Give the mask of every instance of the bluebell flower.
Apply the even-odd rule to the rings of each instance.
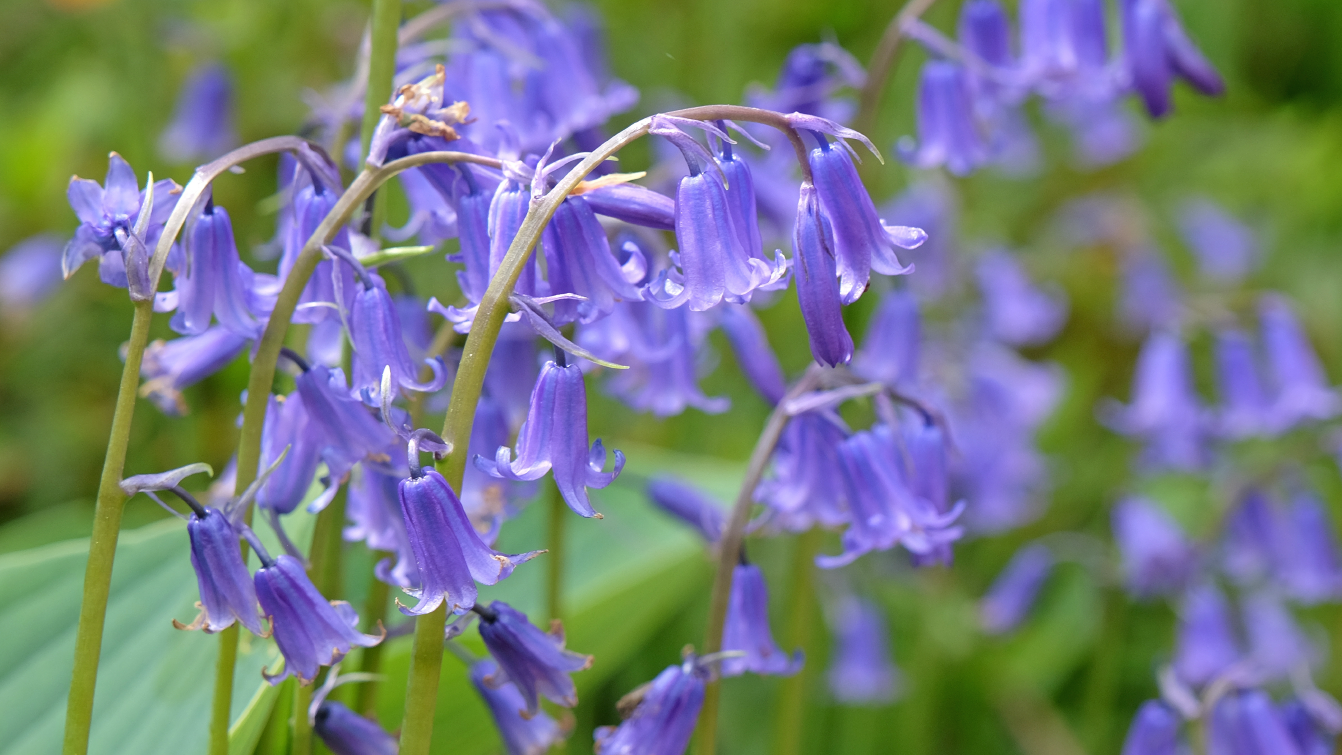
[[[1243,331],[1233,328],[1223,328],[1217,331],[1215,346],[1216,382],[1221,401],[1217,419],[1217,433],[1232,439],[1271,433],[1273,426],[1272,403],[1263,383],[1253,341]]]
[[[387,240],[401,242],[417,237],[421,244],[434,245],[458,236],[458,215],[452,206],[443,202],[442,195],[424,175],[421,169],[411,169],[397,174],[409,208],[409,217],[405,225],[400,228],[384,225],[381,235]]]
[[[835,97],[836,92],[845,88],[861,88],[866,75],[860,62],[836,43],[800,44],[790,50],[779,71],[774,87],[770,92],[758,89],[747,93],[747,102],[753,106],[784,113],[796,112],[822,117],[835,122],[846,122],[854,112],[853,102]]]
[[[675,200],[662,194],[632,183],[620,183],[583,192],[581,196],[596,213],[636,225],[663,230],[675,230]]]
[[[782,368],[768,341],[767,334],[753,311],[746,305],[727,305],[718,310],[718,323],[736,355],[738,367],[764,399],[773,405],[782,399],[786,391],[786,383]]]
[[[614,470],[609,473],[602,472],[607,454],[599,439],[588,449],[585,386],[581,369],[575,365],[559,365],[549,361],[542,369],[533,390],[529,414],[518,436],[515,459],[508,446],[499,446],[493,459],[477,455],[474,462],[482,471],[502,479],[534,481],[552,470],[556,485],[567,504],[576,512],[585,517],[597,516],[587,495],[587,488],[604,488],[618,476],[624,465],[624,454],[616,450]]]
[[[401,469],[395,475],[382,472],[371,466],[361,466],[358,473],[351,481],[348,488],[346,514],[348,523],[343,532],[343,539],[350,542],[363,541],[370,551],[382,551],[393,555],[379,561],[374,568],[374,575],[385,583],[403,588],[414,588],[420,583],[420,576],[410,542],[400,504],[398,492],[399,483],[405,474]]]
[[[408,615],[422,615],[435,609],[446,600],[452,613],[464,614],[475,604],[477,593],[476,583],[491,585],[509,576],[517,565],[537,556],[540,551],[514,555],[499,553],[484,544],[449,484],[435,469],[427,468],[400,481],[398,493],[409,542],[420,576],[419,586],[406,592],[420,601],[412,608],[402,607],[401,611]]]
[[[1294,739],[1266,693],[1256,689],[1234,690],[1221,697],[1211,712],[1208,730],[1207,751],[1210,755],[1301,755]]]
[[[903,433],[902,441],[907,457],[901,455],[897,440],[888,426],[879,425],[871,430],[854,433],[840,444],[838,451],[843,489],[852,521],[842,536],[843,554],[817,557],[817,564],[823,568],[834,568],[845,565],[871,550],[887,550],[901,544],[918,560],[948,560],[948,546],[962,535],[962,529],[953,525],[964,506],[946,511],[946,474],[939,430],[911,429]]]
[[[350,339],[353,347],[352,369],[354,381],[351,389],[371,404],[379,389],[384,370],[390,369],[392,390],[402,389],[419,392],[435,392],[444,386],[447,376],[442,360],[437,357],[424,360],[433,373],[427,381],[419,380],[420,367],[412,360],[403,334],[399,313],[381,278],[375,273],[370,272],[362,277],[349,316]]]
[[[1041,544],[1032,544],[1019,550],[994,581],[988,592],[979,602],[979,621],[987,633],[997,635],[1013,631],[1025,620],[1037,599],[1041,588],[1054,568],[1054,559],[1049,549]]]
[[[1224,82],[1215,69],[1186,34],[1172,6],[1165,0],[1124,0],[1121,4],[1124,29],[1124,62],[1128,76],[1152,117],[1163,117],[1172,107],[1170,92],[1175,77],[1182,78],[1203,94],[1215,96],[1224,92]]]
[[[1121,755],[1181,755],[1186,751],[1180,737],[1181,719],[1169,706],[1158,700],[1148,700],[1141,705],[1136,713],[1125,738]]]
[[[1196,565],[1197,555],[1193,545],[1170,517],[1149,501],[1139,498],[1128,498],[1115,505],[1111,513],[1113,534],[1122,556],[1122,568],[1127,588],[1136,595],[1143,596],[1170,594],[1181,590],[1190,578]]]
[[[566,730],[543,710],[532,716],[522,715],[527,705],[515,684],[507,683],[495,686],[492,682],[499,668],[493,660],[486,659],[473,664],[470,669],[470,679],[491,713],[509,755],[543,755],[566,736]]]
[[[725,182],[727,198],[727,209],[732,218],[731,224],[736,230],[741,246],[749,256],[760,257],[763,253],[763,246],[760,235],[753,177],[749,165],[733,151],[732,143],[724,139],[719,139],[716,160]],[[719,128],[726,130],[726,122],[718,121]]]
[[[499,601],[494,601],[487,609],[478,604],[473,609],[481,618],[479,630],[486,647],[498,664],[499,670],[484,681],[495,687],[508,682],[515,684],[525,701],[525,715],[534,715],[539,712],[539,698],[543,697],[558,705],[571,708],[578,704],[576,688],[570,674],[590,668],[593,657],[566,650],[563,630],[558,621],[553,622],[548,633],[533,626],[524,614]]]
[[[563,200],[542,233],[541,243],[546,262],[546,272],[551,295],[570,293],[584,297],[583,301],[560,301],[555,303],[556,322],[562,323],[574,321],[590,322],[609,314],[617,301],[640,301],[642,297],[634,282],[642,276],[642,270],[632,271],[623,269],[611,252],[605,232],[592,209],[582,196]]]
[[[606,389],[637,411],[648,411],[660,417],[673,416],[693,407],[710,414],[722,413],[730,407],[728,398],[706,396],[698,385],[707,337],[707,317],[689,311],[684,307],[666,310],[649,303],[636,302],[616,305],[610,315],[584,328],[577,339],[580,344],[602,358],[630,366],[609,376],[606,383]]]
[[[483,297],[493,272],[490,260],[492,242],[489,233],[490,207],[493,203],[494,194],[483,190],[472,166],[462,164],[457,167],[465,180],[459,182],[453,205],[456,217],[456,235],[459,241],[460,254],[455,258],[464,264],[464,269],[457,273],[459,288],[470,302],[479,302]]]
[[[1138,359],[1131,400],[1127,406],[1111,405],[1102,408],[1101,418],[1112,430],[1144,441],[1146,461],[1154,466],[1186,470],[1201,468],[1207,459],[1205,419],[1192,384],[1192,371],[1186,346],[1178,336],[1168,331],[1159,331],[1152,334],[1143,346]]]
[[[1081,97],[1047,102],[1044,112],[1050,120],[1064,127],[1071,133],[1074,162],[1084,169],[1094,169],[1116,163],[1134,154],[1142,144],[1144,133],[1140,119],[1131,112],[1117,96],[1106,95],[1093,99]]]
[[[736,676],[748,671],[762,675],[792,675],[800,670],[804,661],[804,655],[800,649],[790,655],[780,650],[774,642],[769,624],[768,609],[768,589],[762,572],[754,564],[742,563],[735,566],[722,637],[722,651],[741,651],[744,656],[724,657],[721,663],[721,673],[725,676]]]
[[[1241,659],[1241,652],[1232,624],[1229,606],[1220,590],[1208,583],[1194,588],[1187,593],[1181,608],[1173,666],[1180,680],[1196,686],[1206,685]]]
[[[840,294],[844,305],[856,301],[866,289],[871,271],[893,276],[911,273],[913,268],[903,265],[896,256],[896,249],[915,249],[928,238],[921,229],[902,226],[887,226],[881,219],[853,164],[854,153],[846,140],[855,139],[862,142],[879,157],[869,141],[861,134],[815,118],[806,118],[793,114],[792,119],[796,127],[808,129],[818,146],[810,151],[808,160],[812,173],[815,194],[831,228],[833,243],[831,247],[840,281]],[[807,204],[807,188],[803,184],[800,208]],[[836,137],[832,143],[824,134]],[[799,225],[802,212],[799,208]]]
[[[324,446],[324,438],[310,421],[301,396],[295,392],[283,397],[272,395],[269,399],[263,428],[258,471],[267,469],[285,453],[283,461],[258,490],[256,500],[258,507],[282,514],[290,514],[305,497],[314,479]]]
[[[837,415],[821,412],[808,412],[792,418],[785,428],[773,456],[770,475],[763,479],[754,493],[755,499],[767,505],[770,521],[781,529],[797,532],[808,530],[813,526],[835,527],[850,521],[844,502],[843,486],[833,484],[842,476],[839,449],[849,432]]]
[[[1112,94],[1116,87],[1108,70],[1108,48],[1105,5],[1103,0],[1023,0],[1019,10],[1022,63],[1027,77],[1041,94],[1052,99],[1079,97],[1097,99]]]
[[[519,230],[530,206],[531,195],[529,185],[508,178],[499,184],[491,201],[489,212],[488,230],[491,241],[489,263],[489,274],[491,278],[496,273]],[[514,289],[514,293],[531,296],[538,293],[538,276],[536,259],[538,255],[532,253],[524,264]]]
[[[1305,705],[1298,699],[1290,699],[1278,707],[1278,715],[1289,732],[1301,755],[1329,755],[1334,752],[1335,734],[1331,732],[1316,719]]]
[[[65,242],[55,235],[43,233],[25,238],[6,251],[0,259],[0,317],[7,319],[18,319],[26,316],[53,292],[62,279],[61,266],[61,253]]]
[[[350,397],[342,371],[313,363],[295,378],[295,384],[311,423],[323,436],[326,450],[323,457],[335,478],[343,477],[354,465],[363,459],[384,454],[392,441],[392,435],[385,425],[377,420],[360,402]]]
[[[1311,493],[1296,493],[1288,507],[1278,512],[1274,526],[1271,531],[1272,547],[1273,576],[1287,594],[1306,605],[1336,600],[1342,593],[1342,564],[1331,518],[1318,498]]]
[[[482,471],[473,463],[465,469],[460,499],[464,509],[485,543],[492,545],[496,539],[503,521],[517,515],[525,502],[535,496],[536,487],[534,483],[498,479]],[[511,434],[509,420],[504,406],[486,394],[477,404],[468,453],[475,455],[494,452],[501,446],[506,445]]]
[[[187,409],[181,390],[200,381],[224,368],[242,352],[248,340],[222,326],[215,326],[198,335],[182,337],[168,341],[157,340],[149,344],[145,351],[141,367],[141,375],[144,380],[140,392],[156,404],[165,414],[174,415],[186,414]]]
[[[1265,581],[1273,565],[1276,534],[1279,527],[1278,516],[1273,506],[1261,490],[1249,488],[1227,515],[1220,550],[1220,567],[1225,573],[1240,584],[1251,585]]]
[[[187,531],[191,549],[190,558],[197,577],[201,614],[188,626],[173,619],[174,627],[185,630],[203,629],[207,633],[219,632],[239,622],[255,635],[264,636],[251,575],[242,558],[240,547],[240,530],[246,527],[231,519],[230,514],[235,508],[232,503],[226,504],[222,510],[201,505],[195,498],[179,486],[185,478],[203,472],[210,473],[210,467],[205,464],[193,464],[163,473],[132,476],[121,482],[120,487],[130,497],[142,491],[162,505],[155,492],[164,490],[171,491],[190,507],[193,513],[187,518]]]
[[[999,340],[1012,346],[1030,346],[1042,344],[1056,336],[1066,321],[1068,306],[1065,294],[1056,288],[1048,290],[1035,286],[1017,260],[1006,250],[995,250],[982,257],[977,268],[979,290],[983,298],[989,332]]]
[[[893,701],[901,688],[901,675],[891,659],[889,633],[884,616],[876,606],[864,600],[848,595],[841,600],[830,621],[835,643],[827,676],[830,693],[843,705],[883,705]]]
[[[398,748],[397,740],[387,733],[378,723],[353,712],[341,702],[326,699],[318,706],[313,721],[313,731],[335,755],[396,755]]]
[[[1329,384],[1321,364],[1287,301],[1283,297],[1268,295],[1259,302],[1261,333],[1274,388],[1273,412],[1276,425],[1283,430],[1307,421],[1330,419],[1342,411],[1342,401]]]
[[[803,184],[793,239],[795,273],[798,296],[813,355],[817,362],[828,367],[847,363],[853,354],[853,342],[843,321],[842,302],[834,249],[835,241],[830,219],[820,211],[817,193],[810,184]]]
[[[357,631],[358,617],[348,603],[341,601],[327,601],[313,585],[300,560],[283,553],[275,560],[262,566],[254,576],[256,593],[263,611],[269,617],[275,640],[286,661],[283,673],[272,675],[263,670],[263,675],[274,685],[290,675],[296,676],[302,684],[310,683],[320,671],[320,667],[338,662],[354,646],[371,647],[381,642],[382,637],[362,634]]]
[[[961,66],[950,61],[934,60],[924,65],[920,79],[917,107],[918,140],[903,136],[898,145],[899,156],[906,162],[921,169],[943,166],[954,175],[965,176],[990,160],[991,152],[981,133],[975,114],[965,73]]]
[[[703,700],[705,684],[710,672],[691,654],[680,664],[668,667],[643,688],[630,695],[638,695],[635,707],[618,727],[598,727],[594,733],[596,755],[681,755],[685,750],[696,726]]]
[[[647,497],[656,507],[677,518],[697,531],[707,544],[716,543],[722,535],[725,514],[722,506],[696,487],[669,477],[658,477],[649,481],[646,488]]]
[[[166,127],[159,139],[159,151],[172,162],[201,162],[220,156],[238,142],[233,123],[233,100],[232,81],[225,67],[217,62],[200,66],[193,70],[182,85],[172,122]]]
[[[748,250],[742,245],[740,232],[734,223],[740,207],[734,208],[719,165],[703,146],[679,129],[674,120],[657,115],[652,122],[651,133],[665,137],[681,150],[690,171],[677,185],[675,218],[678,255],[672,259],[680,268],[663,272],[653,283],[649,292],[651,300],[669,308],[686,303],[696,312],[709,309],[725,299],[735,302],[747,301],[756,289],[778,283],[787,272],[786,261],[779,252],[771,262],[764,259],[761,250]],[[725,133],[710,125],[711,130],[725,138]]]
[[[142,299],[152,298],[154,292],[148,290],[148,263],[162,230],[176,203],[177,184],[166,178],[141,191],[134,171],[121,156],[114,152],[109,155],[108,171],[103,187],[95,181],[73,177],[67,190],[68,200],[80,223],[63,253],[61,268],[67,279],[88,260],[98,258],[100,279],[109,285],[132,288],[132,294]]]
[[[288,205],[283,211],[288,217],[282,242],[282,251],[279,266],[279,278],[286,279],[311,236],[334,207],[341,187],[325,185],[324,178],[305,169],[298,172],[291,186],[292,194]],[[329,318],[339,319],[339,310],[349,311],[355,291],[354,272],[351,266],[332,259],[323,259],[317,265],[304,288],[293,321],[304,324],[317,324]],[[350,249],[348,229],[341,226],[330,246]]]
[[[254,315],[255,273],[240,260],[229,215],[224,208],[215,206],[211,197],[188,230],[184,246],[185,269],[175,279],[176,313],[172,319],[172,327],[180,333],[195,335],[206,331],[213,315],[222,326],[239,335],[251,338],[258,338],[261,327]]]
[[[917,385],[918,380],[921,331],[921,322],[917,300],[906,290],[896,290],[884,294],[868,326],[862,345],[853,359],[853,371],[864,379],[881,382],[892,387],[907,390]]]
[[[1248,642],[1248,656],[1253,662],[1255,671],[1263,681],[1286,679],[1294,672],[1312,665],[1318,658],[1318,652],[1295,621],[1289,610],[1279,597],[1268,590],[1259,590],[1243,598],[1241,607],[1246,638]]]
[[[1183,293],[1167,263],[1156,250],[1142,249],[1126,257],[1123,264],[1119,308],[1119,318],[1128,327],[1137,331],[1148,331],[1176,327],[1181,320],[1183,305]]]
[[[536,346],[537,338],[535,332],[527,322],[505,323],[502,328],[485,376],[484,391],[492,400],[498,402],[506,417],[510,431],[516,431],[525,420],[530,410],[530,399],[540,368]]]
[[[1177,218],[1177,227],[1186,245],[1197,258],[1200,272],[1211,280],[1224,283],[1240,282],[1254,267],[1259,260],[1259,243],[1253,230],[1230,214],[1218,204],[1206,198],[1193,198],[1181,204]]]

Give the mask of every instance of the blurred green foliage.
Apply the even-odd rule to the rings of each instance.
[[[1332,0],[1178,0],[1186,27],[1227,77],[1230,95],[1210,102],[1181,91],[1173,118],[1146,127],[1147,147],[1126,162],[1090,173],[1071,168],[1063,139],[1042,123],[1049,168],[1025,181],[985,173],[957,182],[966,250],[997,241],[1019,248],[1033,273],[1062,284],[1072,299],[1071,321],[1057,342],[1029,354],[1065,366],[1069,393],[1040,437],[1055,474],[1048,512],[1021,532],[958,546],[955,567],[912,573],[896,557],[869,556],[847,579],[883,600],[890,612],[896,659],[905,672],[905,697],[886,710],[844,709],[829,702],[822,680],[828,642],[822,621],[808,646],[806,752],[1116,753],[1133,709],[1154,692],[1154,669],[1171,648],[1173,612],[1161,604],[1131,604],[1070,568],[1048,587],[1035,620],[1014,638],[986,639],[976,630],[973,602],[1021,542],[1063,528],[1107,539],[1109,504],[1137,488],[1159,499],[1192,532],[1204,531],[1227,504],[1207,483],[1172,476],[1134,483],[1130,447],[1093,421],[1098,400],[1127,395],[1137,343],[1113,323],[1117,266],[1112,248],[1070,249],[1053,222],[1067,200],[1098,191],[1128,197],[1145,209],[1150,234],[1184,274],[1193,268],[1169,222],[1176,203],[1190,194],[1209,195],[1257,225],[1269,254],[1254,282],[1292,295],[1332,376],[1342,376],[1342,174],[1342,5]],[[71,173],[102,178],[107,150],[118,150],[138,169],[186,182],[192,166],[164,164],[154,148],[182,78],[197,61],[219,58],[237,75],[239,129],[244,140],[297,131],[308,112],[304,99],[349,75],[368,7],[351,1],[0,0],[0,250],[37,231],[75,227],[63,191]],[[124,292],[101,285],[91,269],[82,271],[28,318],[0,325],[0,553],[86,535],[130,316]],[[699,102],[736,102],[750,82],[770,82],[791,46],[829,37],[865,60],[898,4],[864,0],[602,1],[613,71],[644,91],[638,114],[676,96]],[[724,419],[695,412],[659,422],[592,392],[593,435],[743,461],[767,412],[715,339],[722,363],[705,382],[706,393],[732,397],[733,412]],[[234,448],[246,364],[242,361],[186,392],[191,415],[171,420],[144,402],[137,412],[127,470],[141,473],[203,460],[221,469]],[[586,681],[571,752],[587,752],[592,726],[613,722],[617,697],[650,678],[702,634],[705,602],[681,592],[612,667],[602,667],[600,626],[586,627],[578,650],[598,653],[598,673]],[[725,698],[724,752],[768,753],[777,680],[751,678],[729,681]],[[219,182],[216,197],[232,214],[243,249],[262,246],[274,231],[263,200],[274,191],[274,163],[262,160]],[[888,155],[894,138],[912,130],[912,90],[921,53],[910,49],[887,92],[875,141]],[[785,297],[763,315],[786,367],[795,372],[810,359],[794,299]],[[776,629],[785,625],[793,541],[750,543],[773,584]],[[1342,488],[1333,464],[1311,459],[1303,471],[1337,514]],[[425,294],[451,289],[445,265],[427,257],[406,265]],[[889,161],[872,172],[874,194],[891,197],[911,176]],[[439,732],[478,732],[478,709],[447,706]],[[162,515],[142,498],[128,506],[127,528],[146,524]],[[1310,610],[1309,618],[1337,638],[1342,616],[1335,606]],[[949,29],[958,3],[944,0],[928,19]],[[398,720],[395,684],[386,685],[384,724]],[[876,297],[867,297],[849,313],[859,332]],[[1324,689],[1342,690],[1336,663],[1320,677]],[[1268,464],[1293,451],[1290,445],[1244,462]],[[641,147],[624,159],[628,170],[647,160]],[[1206,344],[1199,345],[1199,371],[1207,385]],[[621,612],[608,607],[604,619],[618,625]],[[171,337],[162,317],[154,337]]]

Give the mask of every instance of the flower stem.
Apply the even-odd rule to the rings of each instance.
[[[296,684],[294,695],[293,728],[289,755],[311,755],[313,747],[313,736],[312,727],[308,718],[308,708],[310,704],[313,691],[313,684]]]
[[[229,728],[231,721],[231,705],[233,696],[234,672],[240,638],[240,626],[236,623],[220,633],[215,682],[213,694],[209,732],[209,755],[227,755]]]
[[[719,563],[710,599],[709,619],[701,654],[705,655],[721,651],[722,636],[735,566],[739,560],[742,543],[752,507],[754,494],[790,417],[786,408],[789,401],[814,388],[819,381],[823,369],[813,364],[793,386],[772,412],[752,452],[744,481],[739,491],[728,523],[719,542]],[[720,682],[715,680],[706,685],[704,701],[698,724],[698,750],[699,755],[711,755],[715,752]]]
[[[907,25],[922,16],[937,0],[909,0],[886,27],[867,68],[866,79],[860,92],[858,111],[854,119],[854,129],[869,135],[873,135],[881,99],[901,49],[905,29]]]
[[[366,632],[376,631],[377,623],[385,620],[390,592],[389,585],[374,575],[370,583],[369,590],[362,615]],[[356,709],[360,714],[375,719],[377,694],[381,683],[370,679],[359,686]],[[374,674],[380,673],[384,642],[361,650],[359,672]],[[382,558],[392,555],[375,550],[372,554],[374,568]]]
[[[113,565],[126,496],[120,487],[138,390],[141,364],[152,318],[152,301],[134,301],[133,320],[105,458],[99,485],[79,620],[75,643],[75,657],[68,700],[63,749],[64,755],[82,755],[87,752],[94,700],[94,695]]]
[[[789,618],[784,637],[783,649],[788,652],[797,647],[804,648],[808,657],[813,657],[809,647],[813,633],[815,618],[818,612],[814,581],[814,561],[824,533],[820,528],[812,528],[795,539],[788,604],[786,614]],[[798,755],[801,750],[806,694],[813,664],[807,663],[795,674],[781,681],[775,709],[775,733],[773,751],[776,755]]]
[[[381,116],[380,107],[390,101],[392,91],[401,11],[401,0],[373,0],[371,23],[371,44],[367,82],[365,89],[363,117],[361,127],[361,155],[367,158],[373,133]],[[334,148],[339,149],[343,146],[336,144]]]
[[[547,586],[547,609],[551,621],[562,620],[562,598],[565,550],[565,525],[570,512],[556,485],[552,483],[547,486],[547,496],[549,500],[547,543],[549,566]]]

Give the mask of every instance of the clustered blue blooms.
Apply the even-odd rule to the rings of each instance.
[[[460,302],[422,301],[392,268],[380,268],[369,218],[337,229],[305,287],[292,321],[311,326],[304,354],[285,349],[296,389],[268,399],[257,482],[221,510],[202,506],[180,487],[185,470],[126,479],[127,493],[169,490],[191,506],[188,529],[203,613],[188,628],[217,632],[235,623],[276,640],[285,661],[272,683],[291,675],[308,684],[355,647],[377,644],[348,605],[323,599],[282,522],[303,504],[314,513],[348,489],[346,539],[389,554],[375,574],[417,600],[402,613],[475,613],[490,658],[474,660],[469,672],[512,754],[542,752],[568,732],[538,704],[577,705],[572,677],[593,659],[566,649],[560,626],[545,633],[507,603],[477,604],[478,585],[494,585],[541,552],[507,554],[493,549],[502,525],[519,512],[547,473],[572,511],[599,519],[591,494],[619,478],[626,457],[588,438],[587,382],[595,377],[633,409],[660,415],[726,411],[729,403],[700,389],[709,332],[719,327],[758,395],[789,417],[766,476],[751,494],[763,510],[751,526],[762,534],[842,527],[841,552],[816,558],[825,570],[902,546],[915,566],[950,563],[955,541],[1017,527],[1036,517],[1046,472],[1032,438],[1061,395],[1061,372],[1015,351],[1052,340],[1067,321],[1067,302],[1003,249],[982,255],[975,272],[981,306],[964,311],[962,326],[925,333],[920,313],[955,277],[952,198],[926,182],[879,209],[857,174],[858,146],[881,157],[867,137],[843,125],[853,110],[836,92],[862,83],[862,68],[836,44],[801,45],[787,59],[774,88],[750,93],[788,133],[752,134],[741,124],[657,114],[648,123],[662,156],[647,186],[601,168],[560,203],[519,277],[465,450],[411,425],[399,401],[438,402],[456,355],[427,354],[429,311],[466,334],[533,201],[603,139],[607,119],[634,106],[638,93],[605,70],[590,17],[557,18],[535,3],[519,0],[463,10],[445,46],[421,40],[427,26],[403,27],[392,101],[383,107],[366,162],[373,167],[423,152],[455,150],[498,164],[427,164],[399,174],[412,214],[404,227],[377,229],[384,238],[433,244],[456,237]],[[1020,167],[1034,149],[1019,107],[1034,92],[1095,160],[1125,153],[1132,138],[1117,102],[1134,91],[1154,117],[1166,114],[1175,76],[1210,94],[1222,88],[1164,0],[1123,0],[1123,50],[1110,57],[1103,0],[1028,0],[1021,4],[1017,46],[1005,11],[993,0],[964,3],[957,42],[916,20],[904,31],[932,51],[918,93],[919,142],[902,141],[896,152],[912,165],[963,174],[990,163]],[[142,367],[143,391],[168,414],[188,411],[182,392],[254,346],[304,248],[345,189],[339,168],[360,163],[357,141],[297,149],[280,157],[277,275],[255,271],[241,260],[228,213],[207,193],[189,209],[185,233],[166,260],[174,290],[149,291],[149,260],[180,189],[167,180],[141,187],[129,164],[113,153],[105,185],[75,178],[68,195],[81,224],[63,254],[65,276],[97,257],[102,280],[167,313],[180,338],[150,345]],[[1286,302],[1265,297],[1260,318],[1269,379],[1258,380],[1255,347],[1240,330],[1220,334],[1224,412],[1204,411],[1192,390],[1186,351],[1174,323],[1160,322],[1143,354],[1133,402],[1106,415],[1112,426],[1147,443],[1150,464],[1197,470],[1212,457],[1212,441],[1278,433],[1337,414],[1337,401]],[[595,733],[601,755],[683,752],[710,681],[718,676],[796,674],[804,660],[774,643],[764,574],[743,555],[732,580],[721,654],[683,657],[622,706],[626,721]],[[1192,545],[1150,505],[1134,499],[1114,512],[1128,583],[1144,596],[1188,588],[1190,632],[1214,632],[1224,610]],[[826,609],[837,638],[828,680],[835,698],[852,704],[891,700],[900,687],[881,611],[846,586]],[[1296,592],[1320,601],[1342,589],[1331,545],[1305,529],[1319,512],[1300,502],[1266,514],[1279,536],[1262,544],[1262,560]],[[162,148],[172,160],[214,155],[231,144],[229,80],[210,66],[192,76]],[[1003,634],[1023,620],[1057,557],[1040,544],[1020,553],[982,605],[986,630]],[[794,282],[815,363],[793,390],[755,313]],[[339,680],[333,667],[310,712],[316,732],[338,753],[394,752],[394,739],[325,694]],[[711,548],[724,536],[724,514],[707,495],[673,479],[648,485],[651,500],[696,529]],[[1213,212],[1192,212],[1187,233],[1208,248],[1240,243],[1234,264],[1206,263],[1227,280],[1250,269],[1254,251]],[[363,113],[341,95],[316,109],[311,131],[331,141]],[[1175,660],[1182,684],[1203,685],[1239,658],[1235,638],[1225,635],[1226,661]],[[849,333],[844,310],[872,288],[881,299],[860,348]],[[1261,713],[1249,690],[1225,696],[1212,720],[1231,726]],[[272,558],[241,518],[254,501],[286,551]],[[420,460],[465,453],[471,461],[460,490]],[[1138,716],[1154,742],[1172,738],[1169,711],[1158,702]],[[877,418],[867,429],[849,426],[838,405],[869,396]],[[1253,604],[1263,632],[1276,632],[1290,617],[1270,595]],[[256,548],[262,564],[253,576],[238,553],[241,540]],[[889,279],[913,273],[907,251],[929,272],[896,289]],[[1317,716],[1318,695],[1300,694],[1301,706]],[[599,364],[619,361],[630,369],[603,373]]]

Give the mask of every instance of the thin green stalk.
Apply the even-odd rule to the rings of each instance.
[[[1101,752],[1107,747],[1112,718],[1111,713],[1115,696],[1123,639],[1123,628],[1127,604],[1124,593],[1119,589],[1111,587],[1106,592],[1101,633],[1093,657],[1084,699],[1084,731],[1087,749],[1091,752]]]
[[[742,543],[753,503],[754,494],[790,417],[785,408],[790,400],[814,388],[819,382],[821,368],[814,365],[794,384],[772,412],[752,452],[744,481],[739,490],[730,518],[719,541],[719,562],[710,599],[709,618],[701,654],[707,655],[721,650],[722,636],[735,567],[739,561]],[[721,682],[713,680],[706,686],[704,700],[698,724],[696,752],[700,755],[713,755],[716,750],[717,724]]]
[[[881,99],[902,48],[903,35],[907,25],[922,16],[937,0],[910,0],[905,5],[887,25],[867,67],[866,78],[859,95],[859,108],[854,120],[854,128],[864,134],[873,135]]]
[[[231,721],[231,707],[233,695],[234,676],[232,671],[235,666],[240,638],[240,626],[236,623],[219,634],[219,651],[216,664],[216,672],[211,709],[208,755],[227,755],[229,729]]]
[[[805,649],[809,659],[815,619],[819,609],[816,600],[814,576],[814,561],[823,537],[823,530],[813,528],[795,539],[787,610],[788,622],[784,635],[783,649],[786,653],[797,647]],[[775,728],[774,745],[771,751],[777,755],[799,755],[802,743],[806,693],[813,663],[805,663],[799,672],[781,681],[774,716]]]
[[[569,509],[556,485],[552,483],[547,486],[547,496],[549,500],[547,543],[549,566],[547,585],[547,609],[551,621],[562,620],[562,599],[565,551],[565,525],[570,513]]]
[[[141,364],[152,318],[152,301],[134,302],[132,325],[98,492],[75,647],[75,656],[67,710],[63,749],[64,755],[82,755],[87,752],[94,700],[94,694],[113,565],[126,496],[120,487],[138,390]]]
[[[361,127],[361,155],[367,158],[373,133],[381,116],[380,107],[390,101],[392,91],[396,52],[398,44],[398,29],[401,18],[401,0],[373,0],[371,24],[371,44],[368,75],[365,90],[363,117]]]
[[[293,725],[290,751],[290,755],[311,755],[313,743],[313,732],[308,716],[308,710],[313,692],[314,684],[298,684],[295,688],[294,698]]]

